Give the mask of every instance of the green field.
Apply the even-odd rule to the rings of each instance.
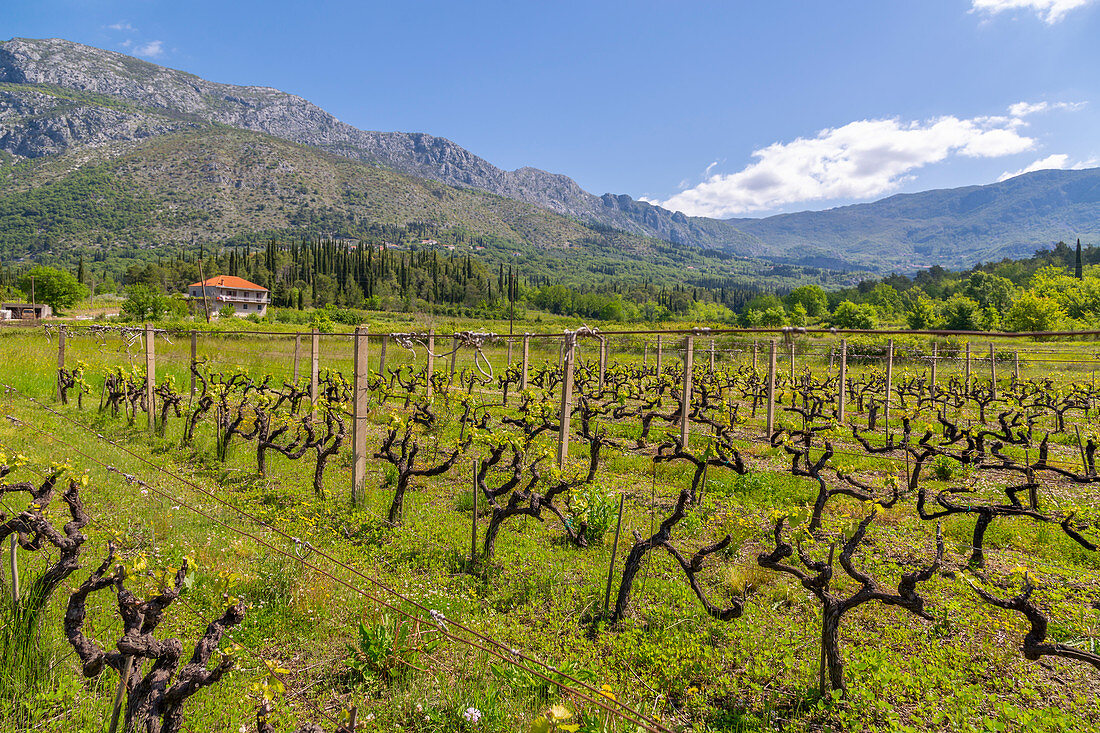
[[[266,476],[258,475],[254,441],[235,436],[220,460],[214,408],[185,445],[184,418],[173,416],[150,435],[144,414],[100,410],[109,371],[144,379],[146,353],[134,334],[94,333],[73,325],[65,344],[66,367],[79,367],[87,390],[78,408],[76,386],[63,406],[56,401],[58,333],[26,328],[0,329],[4,364],[0,449],[12,471],[3,481],[40,483],[52,471],[89,479],[81,492],[91,520],[79,565],[49,600],[37,640],[16,644],[5,543],[0,731],[105,731],[119,677],[111,668],[87,680],[61,625],[69,595],[102,562],[112,539],[137,597],[152,597],[188,558],[187,590],[167,610],[157,636],[180,638],[185,654],[228,604],[245,603],[245,616],[219,644],[236,658],[232,672],[185,702],[183,731],[256,730],[256,708],[269,699],[275,730],[292,731],[307,720],[333,731],[353,705],[363,731],[637,730],[636,717],[654,730],[1088,730],[1100,726],[1100,670],[1057,656],[1031,662],[1019,653],[1027,622],[980,600],[970,582],[1004,599],[1016,594],[1025,574],[1038,586],[1033,599],[1050,618],[1049,639],[1095,654],[1100,635],[1100,557],[1052,523],[1020,516],[995,518],[985,534],[985,567],[968,567],[975,517],[961,513],[942,519],[945,550],[941,565],[919,588],[929,619],[872,601],[845,615],[839,631],[847,692],[819,690],[822,604],[793,577],[761,567],[757,556],[773,551],[776,518],[801,515],[819,493],[815,478],[792,474],[789,448],[806,425],[789,408],[798,389],[827,403],[840,367],[839,337],[796,337],[792,366],[788,344],[778,343],[776,443],[765,437],[764,408],[734,390],[766,382],[770,334],[715,334],[713,376],[708,333],[694,337],[695,400],[700,418],[692,421],[687,451],[698,457],[718,442],[741,452],[747,471],[709,466],[700,493],[671,531],[671,544],[686,556],[729,535],[728,545],[706,557],[697,576],[701,591],[718,609],[744,605],[740,616],[722,621],[707,613],[673,554],[658,546],[644,557],[623,618],[612,623],[603,613],[610,567],[612,611],[634,536],[652,536],[692,482],[694,467],[685,460],[654,462],[660,444],[679,433],[679,419],[656,419],[643,446],[638,417],[612,414],[660,397],[653,411],[674,417],[682,375],[682,335],[662,337],[663,377],[655,375],[656,335],[609,335],[606,380],[617,388],[599,392],[599,342],[580,341],[576,379],[607,439],[593,482],[581,482],[590,450],[575,414],[567,466],[553,470],[558,433],[548,429],[528,443],[521,469],[525,484],[540,453],[541,486],[574,481],[557,505],[571,522],[589,521],[589,547],[577,547],[553,512],[504,521],[490,562],[470,561],[475,463],[518,432],[502,419],[524,416],[516,384],[503,406],[500,375],[517,373],[522,341],[490,343],[478,359],[468,347],[457,352],[453,385],[435,392],[433,426],[413,428],[424,466],[461,450],[452,469],[438,476],[413,479],[398,526],[386,521],[397,471],[373,456],[396,419],[405,426],[424,390],[407,403],[400,383],[371,389],[365,497],[353,507],[351,434],[326,466],[323,499],[313,492],[314,461],[269,453]],[[1012,461],[1033,463],[1040,437],[1050,431],[1048,464],[1085,477],[1084,482],[1038,469],[1042,512],[1072,521],[1096,542],[1100,489],[1081,464],[1085,443],[1096,438],[1096,342],[997,340],[971,343],[971,394],[980,395],[995,363],[999,398],[990,400],[983,426],[977,401],[943,409],[944,418],[975,435],[981,426],[996,432],[999,411],[1033,412],[1033,442],[999,448]],[[812,558],[824,559],[877,507],[853,561],[892,593],[900,577],[932,562],[937,522],[918,517],[916,492],[903,490],[916,454],[902,447],[871,455],[845,427],[820,414],[807,422],[823,429],[806,454],[816,461],[827,438],[836,450],[828,465],[872,488],[874,502],[833,495],[824,507],[820,531],[786,530]],[[292,382],[296,339],[290,334],[199,333],[196,341],[201,373]],[[876,448],[902,438],[904,420],[914,424],[913,444],[941,407],[916,403],[904,386],[929,375],[933,342],[909,335],[894,342],[892,416],[864,436]],[[977,503],[1003,502],[1003,488],[1023,481],[1012,472],[937,458],[928,461],[918,485],[932,496],[949,487],[967,487]],[[191,338],[179,331],[155,338],[156,378],[179,394],[185,417],[198,401],[190,394]],[[885,376],[886,339],[861,335],[848,340],[848,375],[857,386]],[[113,592],[92,594],[84,631],[110,650],[123,628]],[[939,393],[958,395],[966,381],[965,341],[936,340]],[[353,379],[352,338],[347,332],[319,335],[319,373]],[[450,375],[450,331],[508,331],[508,324],[456,320],[437,322],[435,374]],[[557,372],[562,347],[559,336],[530,339],[531,380]],[[386,343],[386,381],[401,366],[403,378],[425,366],[426,352]],[[1068,409],[1062,432],[1050,410],[1022,407],[1075,388],[1087,402]],[[24,589],[58,554],[20,550],[17,555]],[[394,318],[369,324],[371,333],[427,331],[426,321]],[[533,384],[526,395],[556,416],[561,387]],[[248,427],[257,417],[252,396],[236,393],[227,403]],[[302,331],[298,355],[301,384],[310,374],[310,334]],[[25,493],[0,494],[8,519],[29,507]],[[859,585],[836,564],[832,589],[847,598]],[[870,417],[850,394],[846,420],[866,431]],[[549,335],[579,324],[562,319],[522,326]],[[476,547],[483,548],[488,498],[479,494]],[[708,403],[700,391],[718,380],[731,390]],[[370,368],[377,373],[382,350],[377,335],[369,345]],[[47,515],[59,526],[67,515],[56,498]],[[490,487],[505,482],[504,460],[488,475]],[[444,635],[426,610],[442,613],[450,623]],[[889,487],[901,483],[901,497],[885,507]],[[615,547],[616,510],[622,497],[621,533]]]

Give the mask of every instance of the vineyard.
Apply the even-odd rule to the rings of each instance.
[[[582,327],[560,333],[505,336],[482,332],[212,333],[89,325],[4,329],[0,438],[0,586],[0,732],[108,730],[161,731],[739,731],[743,730],[1076,731],[1100,728],[1100,396],[1097,341],[1068,336],[842,333],[835,330],[608,332]]]

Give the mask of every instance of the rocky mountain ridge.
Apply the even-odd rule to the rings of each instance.
[[[162,116],[210,122],[264,133],[453,186],[475,188],[533,204],[574,218],[679,243],[721,246],[744,255],[764,255],[766,247],[727,224],[714,220],[692,218],[622,196],[596,196],[585,191],[569,177],[527,167],[507,172],[447,139],[423,133],[365,131],[346,124],[305,99],[272,88],[222,84],[125,55],[59,39],[16,39],[0,44],[0,82],[9,82],[0,93],[0,121],[16,116],[22,95],[11,85],[30,85],[25,93],[33,95],[35,85],[98,95],[131,103],[134,107],[124,121],[118,120],[99,133],[95,131],[97,115],[86,109],[66,109],[51,123],[45,110],[37,110],[38,124],[24,129],[6,129],[0,139],[0,149],[25,157],[56,153],[69,144],[95,144],[104,139],[117,139],[130,126],[136,137],[177,129],[182,123],[168,126],[150,119]]]
[[[1025,254],[1063,239],[1100,239],[1100,171],[1041,171],[998,183],[892,197],[871,203],[755,219],[719,220],[687,216],[619,194],[592,195],[567,176],[527,167],[507,172],[447,139],[423,133],[365,131],[346,124],[303,98],[267,87],[222,84],[122,54],[58,39],[14,39],[0,44],[0,156],[32,161],[80,149],[89,163],[121,145],[186,131],[221,126],[262,133],[337,155],[452,187],[480,190],[526,203],[591,226],[734,254],[821,267],[910,271],[935,264],[962,268],[978,261]]]

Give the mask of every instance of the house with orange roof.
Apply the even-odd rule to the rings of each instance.
[[[202,307],[203,298],[209,303],[211,313],[218,313],[226,306],[232,307],[234,315],[243,316],[252,315],[265,316],[269,300],[269,290],[238,276],[213,276],[205,281],[191,284],[188,288],[188,296],[192,303]]]

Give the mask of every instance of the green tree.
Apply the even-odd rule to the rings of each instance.
[[[972,274],[966,281],[963,290],[966,296],[977,302],[982,309],[990,308],[1003,311],[1008,309],[1011,305],[1016,291],[1014,284],[1006,278],[984,272],[979,271]]]
[[[127,289],[127,296],[121,306],[121,313],[131,320],[138,321],[155,321],[159,319],[164,309],[161,296],[146,284],[134,284]]]
[[[828,306],[827,296],[824,290],[816,285],[805,285],[793,289],[783,300],[792,314],[796,306],[801,305],[810,318],[818,318],[825,314]]]
[[[746,328],[761,327],[761,311],[751,308],[747,308],[738,316],[738,322],[741,327]]]
[[[1054,298],[1044,297],[1028,290],[1019,297],[1006,314],[1004,319],[1005,325],[1009,330],[1017,332],[1046,331],[1055,330],[1060,322],[1067,316]]]
[[[800,302],[796,302],[790,311],[789,320],[792,326],[807,326],[808,314],[806,307]]]
[[[781,327],[787,325],[787,320],[785,311],[780,307],[771,307],[762,312],[760,319],[760,325],[764,327]]]
[[[859,304],[848,301],[843,301],[836,308],[829,320],[831,325],[838,328],[863,329],[873,329],[876,323],[875,308],[869,304]]]
[[[880,282],[874,286],[867,298],[868,302],[875,306],[885,315],[891,315],[900,312],[903,306],[901,296],[893,286]]]
[[[71,307],[87,295],[87,289],[69,272],[46,266],[37,266],[26,272],[20,279],[18,285],[28,298],[33,298],[36,302],[49,304],[54,310],[63,310]]]
[[[966,331],[977,331],[982,329],[981,316],[981,308],[975,300],[957,293],[945,302],[942,309],[943,323],[944,327],[951,330]]]
[[[909,299],[906,317],[910,328],[916,330],[926,330],[934,328],[937,322],[937,312],[935,302],[922,292],[918,290],[917,294]]]

